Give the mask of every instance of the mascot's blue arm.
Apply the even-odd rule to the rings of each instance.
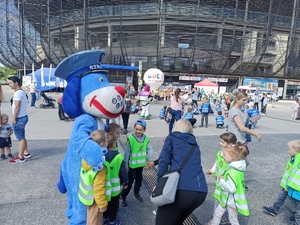
[[[76,118],[73,128],[72,139],[73,139],[72,143],[76,153],[90,165],[92,166],[94,171],[102,170],[105,159],[104,155],[107,151],[107,148],[101,146],[92,140],[90,133],[98,128],[97,120],[93,117],[87,114],[84,114]]]

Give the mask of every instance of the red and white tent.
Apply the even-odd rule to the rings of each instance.
[[[206,93],[212,93],[210,92],[217,93],[218,93],[218,84],[215,83],[210,81],[208,78],[206,78],[202,81],[194,84],[194,87],[196,87],[201,90],[202,90],[202,88],[204,89]]]

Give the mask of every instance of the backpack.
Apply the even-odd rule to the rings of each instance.
[[[172,116],[170,112],[170,109],[172,108],[168,107],[165,114],[165,120],[168,124],[171,120]]]

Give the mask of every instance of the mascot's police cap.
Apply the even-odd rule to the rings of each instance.
[[[85,51],[79,52],[68,57],[63,60],[56,68],[55,72],[55,76],[64,79],[68,82],[69,82],[75,77],[79,75],[81,75],[81,76],[85,74],[94,71],[98,71],[100,70],[104,72],[107,72],[101,69],[101,64],[102,61],[105,56],[105,52],[101,50],[89,50]]]

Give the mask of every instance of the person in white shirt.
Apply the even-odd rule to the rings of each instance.
[[[35,107],[36,97],[36,81],[34,81],[30,84],[30,88],[31,102],[31,107]]]
[[[275,108],[276,106],[277,97],[277,93],[275,92],[274,92],[271,98],[272,100],[272,108]]]
[[[25,159],[32,157],[28,151],[27,144],[27,140],[25,137],[25,127],[28,121],[27,110],[27,97],[25,91],[21,89],[21,79],[15,76],[12,76],[8,77],[8,78],[8,83],[10,87],[14,90],[15,90],[12,101],[12,125],[16,138],[18,141],[19,148],[19,152],[17,156],[13,159],[9,160],[8,163],[13,164],[21,163],[25,162]]]

